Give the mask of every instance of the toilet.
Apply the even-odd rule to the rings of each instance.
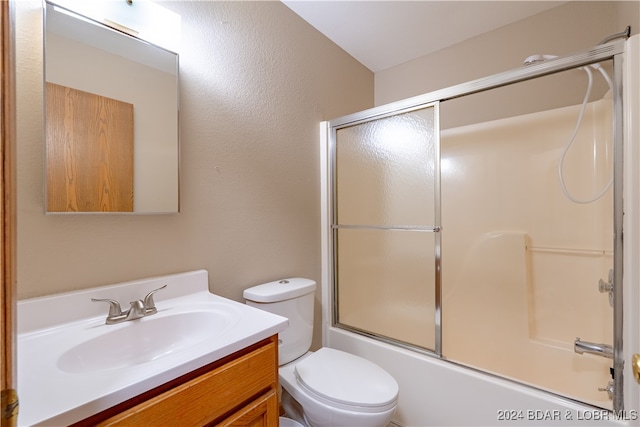
[[[336,427],[340,426],[383,427],[390,422],[398,403],[398,384],[392,376],[379,366],[361,357],[338,350],[324,347],[314,352],[309,351],[312,342],[315,281],[303,278],[291,278],[259,285],[246,289],[243,295],[248,305],[289,318],[289,327],[279,334],[279,376],[283,391],[282,401],[285,412],[295,418],[296,413],[303,418],[298,420],[312,427]]]

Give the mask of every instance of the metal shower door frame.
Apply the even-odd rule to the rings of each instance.
[[[329,121],[329,157],[330,181],[331,239],[330,247],[332,251],[331,262],[331,274],[333,286],[331,302],[332,324],[370,337],[413,350],[432,355],[442,357],[441,310],[441,214],[440,193],[440,132],[439,101],[420,103],[405,107],[367,116],[335,126]],[[351,226],[337,224],[337,205],[335,197],[337,191],[335,178],[336,170],[336,152],[337,130],[373,121],[429,108],[433,108],[434,116],[434,134],[436,139],[434,149],[434,222],[432,226]],[[338,301],[337,282],[335,272],[337,248],[337,239],[336,234],[339,229],[365,229],[414,231],[434,233],[435,292],[434,323],[435,321],[434,348],[428,349],[371,333],[367,331],[350,326],[341,325],[338,320]]]
[[[622,92],[624,40],[617,40],[569,55],[530,65],[384,105],[334,119],[328,122],[329,156],[329,170],[328,183],[330,191],[329,206],[332,231],[329,235],[331,252],[330,261],[332,326],[337,326],[337,293],[335,275],[335,255],[336,251],[333,225],[336,219],[335,186],[336,135],[338,129],[364,122],[389,116],[433,104],[497,88],[607,60],[613,60],[613,186],[614,244],[613,267],[613,366],[615,373],[614,386],[613,411],[624,411],[623,298],[623,193],[624,121]],[[436,224],[434,228],[436,239],[436,256],[435,323],[436,327],[435,342],[435,356],[442,358],[442,320],[440,265],[440,219],[439,134],[438,136],[438,150],[436,186]],[[439,115],[436,107],[436,126],[439,127]]]

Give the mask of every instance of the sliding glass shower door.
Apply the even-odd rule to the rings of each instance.
[[[614,373],[613,354],[614,312],[606,287],[614,268],[613,113],[613,85],[606,81],[613,72],[612,61],[602,61],[592,79],[582,67],[441,102],[441,170],[443,246],[443,330],[443,354],[449,360],[608,409],[613,408],[608,389],[613,386]],[[603,348],[599,354],[581,354],[576,344],[585,342]]]
[[[338,302],[335,323],[399,343],[404,343],[434,351],[440,345],[436,335],[436,284],[439,259],[439,156],[437,104],[429,104],[388,115],[346,125],[335,130],[335,176],[333,225],[335,293]]]
[[[552,64],[537,72],[522,69],[431,94],[348,116],[330,124],[331,236],[333,325],[407,348],[433,354],[448,361],[606,409],[623,410],[622,309],[622,149],[620,81],[620,59],[603,55],[599,63],[586,69],[580,61],[593,60],[590,54],[573,60],[579,65],[568,69]]]

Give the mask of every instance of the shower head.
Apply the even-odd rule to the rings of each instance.
[[[555,55],[541,54],[535,54],[537,55],[532,55],[528,57],[524,60],[524,65],[530,65],[548,60],[553,59],[559,57]]]

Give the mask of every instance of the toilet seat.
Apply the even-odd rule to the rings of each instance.
[[[296,379],[301,388],[319,400],[330,405],[361,412],[379,412],[392,408],[397,404],[398,392],[398,385],[394,378],[379,366],[361,357],[330,348],[322,348],[297,363],[294,370]]]

